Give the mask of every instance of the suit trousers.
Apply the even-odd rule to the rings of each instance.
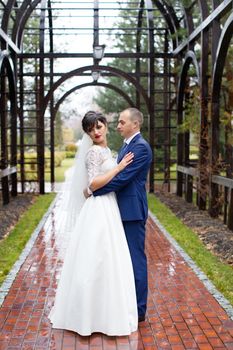
[[[147,268],[147,260],[145,252],[145,221],[140,220],[138,221],[123,221],[123,224],[128,244],[133,266],[135,281],[136,291],[138,310],[138,316],[144,316],[146,312],[147,302],[148,287]]]

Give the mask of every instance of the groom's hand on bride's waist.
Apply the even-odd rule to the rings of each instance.
[[[89,187],[88,187],[84,189],[83,192],[83,193],[85,197],[86,198],[90,197],[93,193],[92,192]]]

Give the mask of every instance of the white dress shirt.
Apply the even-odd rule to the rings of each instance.
[[[124,142],[128,144],[129,146],[129,144],[136,135],[140,134],[140,131],[137,132],[127,139],[124,140]]]

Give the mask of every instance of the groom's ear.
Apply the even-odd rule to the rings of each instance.
[[[134,120],[134,124],[136,128],[140,128],[140,125],[138,120]]]

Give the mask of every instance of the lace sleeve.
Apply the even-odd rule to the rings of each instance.
[[[89,150],[86,157],[86,165],[88,177],[88,186],[89,186],[94,178],[101,173],[100,168],[103,161],[103,156],[99,147],[94,146],[89,149]]]

